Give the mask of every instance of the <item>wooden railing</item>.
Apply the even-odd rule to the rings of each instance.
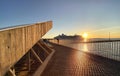
[[[51,40],[53,39],[49,40],[51,42],[66,46],[71,47],[77,49],[81,51],[87,52],[97,55],[112,59],[119,61],[120,61],[120,40],[109,40],[95,41],[91,41],[85,42],[77,40],[59,40],[59,44],[58,41],[55,39]]]

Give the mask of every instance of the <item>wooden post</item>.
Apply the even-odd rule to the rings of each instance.
[[[31,47],[31,49],[33,54],[39,61],[39,62],[43,63],[43,62],[40,58],[34,51]]]
[[[28,70],[30,73],[31,66],[31,62],[30,51],[28,53]]]
[[[15,69],[13,68],[12,70],[10,67],[9,71],[11,75],[12,76],[16,76],[15,73]]]
[[[48,55],[49,53],[40,43],[37,43]]]

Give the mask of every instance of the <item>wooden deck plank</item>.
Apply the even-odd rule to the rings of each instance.
[[[49,62],[47,66],[43,72],[41,76],[120,76],[120,62],[116,61],[110,59],[95,55],[83,52],[67,47],[59,45],[53,44],[52,45],[56,51],[55,53]]]

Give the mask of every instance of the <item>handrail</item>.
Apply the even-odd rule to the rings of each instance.
[[[120,41],[120,40],[101,40],[99,41],[93,41],[81,42],[84,43],[93,43],[104,42],[115,42]]]
[[[77,49],[81,51],[88,52],[93,54],[102,56],[108,58],[113,59],[119,61],[120,61],[120,40],[110,40],[96,41],[89,41],[85,42],[79,41],[75,40],[77,41],[73,40],[59,40],[59,45],[63,45],[69,47],[71,47]],[[54,40],[51,39],[48,41],[58,44],[57,40],[52,39]]]

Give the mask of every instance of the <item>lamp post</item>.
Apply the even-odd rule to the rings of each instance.
[[[110,31],[109,33],[109,42],[110,40]]]

